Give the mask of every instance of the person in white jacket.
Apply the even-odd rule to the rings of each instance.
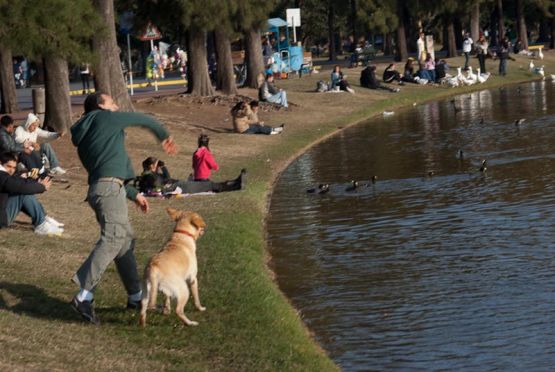
[[[33,144],[34,150],[38,151],[47,158],[50,165],[50,174],[57,175],[62,175],[66,173],[66,171],[60,167],[60,165],[56,155],[50,144],[48,143],[59,138],[60,134],[43,130],[44,129],[39,128],[40,120],[35,114],[29,113],[25,124],[18,127],[15,132],[15,141],[18,143],[23,143],[26,141]]]

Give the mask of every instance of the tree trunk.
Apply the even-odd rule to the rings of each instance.
[[[542,43],[547,43],[549,40],[549,20],[546,18],[544,18],[540,21],[540,25],[538,34],[538,38],[537,42]]]
[[[66,60],[60,57],[49,57],[44,58],[46,96],[46,107],[45,124],[60,133],[66,132],[71,125],[71,115],[72,111],[69,93],[69,80],[68,65]]]
[[[258,75],[264,72],[264,64],[262,52],[261,37],[260,30],[257,28],[251,28],[245,32],[246,51],[247,69],[247,78],[245,85],[252,88],[258,88]]]
[[[209,96],[214,95],[214,89],[213,89],[208,71],[206,41],[206,32],[201,30],[191,29],[188,34],[189,36],[188,44],[190,53],[190,82],[188,85],[188,93],[197,96]]]
[[[11,49],[0,45],[0,90],[1,102],[0,113],[4,114],[18,111],[18,106],[15,82],[13,71],[13,58]]]
[[[550,19],[550,36],[551,34],[549,48],[551,49],[555,48],[555,16]],[[555,9],[554,8],[550,8],[550,10],[552,13],[552,15],[555,11]]]
[[[498,43],[498,27],[497,23],[498,19],[497,8],[495,5],[495,8],[491,11],[490,16],[490,28],[491,30],[489,43],[490,41],[490,47],[497,47]]]
[[[330,2],[328,10],[328,45],[329,57],[329,61],[334,61],[336,58],[335,31],[335,24],[334,20],[335,14],[334,8],[332,2]]]
[[[447,23],[447,38],[448,54],[448,58],[456,57],[457,55],[457,49],[455,31],[455,27],[452,18],[449,18],[448,22]]]
[[[120,50],[117,45],[114,15],[114,7],[113,0],[93,0],[93,3],[98,13],[106,26],[104,32],[97,32],[93,38],[93,48],[99,58],[94,69],[96,90],[111,95],[119,107],[121,111],[135,111],[128,93],[127,86],[123,76],[120,59]]]
[[[480,31],[480,23],[479,25],[480,17],[480,1],[478,0],[474,0],[474,1],[471,8],[471,37],[475,43],[478,40]]]
[[[522,43],[522,47],[524,50],[528,50],[528,46],[527,29],[524,17],[524,7],[523,0],[516,0],[517,16],[517,27],[518,35]]]
[[[384,35],[384,54],[388,56],[393,55],[394,51],[393,46],[393,34],[389,32]]]
[[[357,47],[358,43],[357,36],[357,30],[356,26],[357,20],[357,5],[356,0],[350,0],[351,10],[350,20],[351,24],[351,30],[353,39],[353,43],[351,47],[351,53],[354,52]]]
[[[504,20],[503,7],[503,1],[501,0],[497,0],[497,6],[498,26],[498,30],[499,34],[498,36],[498,40],[502,40],[505,36],[506,31],[505,30]]]
[[[462,48],[463,36],[463,32],[462,34],[463,28],[462,24],[459,18],[457,18],[453,20],[453,21],[455,29],[455,38],[457,47],[461,46]]]
[[[221,90],[224,95],[233,95],[237,94],[237,88],[235,82],[233,67],[233,62],[231,52],[231,45],[229,37],[226,32],[225,32],[220,29],[215,30],[215,39],[217,59],[217,89]]]
[[[399,18],[399,24],[397,27],[397,57],[399,61],[406,61],[409,56],[409,53],[407,47],[407,34],[405,28],[405,7],[403,1],[397,1],[397,14]]]

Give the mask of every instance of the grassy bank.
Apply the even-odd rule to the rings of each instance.
[[[190,173],[190,157],[195,147],[196,137],[202,130],[210,134],[212,150],[222,169],[214,175],[214,179],[233,178],[243,166],[248,169],[248,186],[246,191],[168,200],[151,199],[152,212],[145,217],[130,206],[130,212],[137,239],[137,255],[141,272],[147,259],[163,245],[174,227],[163,209],[168,206],[199,212],[209,224],[206,233],[198,242],[200,298],[207,311],[199,314],[189,303],[185,314],[201,324],[197,327],[183,327],[175,316],[150,315],[147,329],[138,328],[136,315],[124,310],[126,297],[114,267],[110,266],[97,290],[96,301],[97,311],[103,323],[100,328],[82,324],[67,304],[77,289],[69,280],[88,254],[99,232],[92,212],[83,200],[86,192],[86,176],[68,139],[64,139],[54,145],[69,173],[69,184],[57,184],[41,198],[49,213],[67,224],[65,237],[44,239],[34,235],[24,220],[14,228],[0,231],[0,346],[0,368],[8,370],[38,369],[155,370],[334,370],[339,369],[312,339],[302,322],[302,315],[295,310],[280,291],[266,265],[267,261],[264,222],[272,185],[285,166],[308,147],[345,127],[384,111],[479,89],[485,89],[538,78],[527,71],[528,59],[518,57],[518,61],[509,63],[509,75],[503,78],[494,76],[484,85],[454,89],[408,85],[398,94],[368,90],[358,87],[359,70],[345,70],[357,94],[314,94],[314,89],[319,79],[329,80],[328,73],[277,82],[289,92],[292,109],[261,113],[261,118],[269,124],[287,123],[284,134],[277,136],[245,136],[230,133],[229,105],[187,98],[164,99],[139,103],[137,109],[155,115],[166,124],[182,148],[178,157],[166,158],[151,136],[140,130],[129,130],[127,146],[137,170],[142,159],[150,155],[163,157],[175,177],[184,178]],[[546,52],[546,72],[555,71],[555,55]],[[245,89],[241,93],[255,98],[256,91]],[[462,64],[462,57],[449,61],[452,66]],[[488,62],[489,71],[497,71],[497,63]]]

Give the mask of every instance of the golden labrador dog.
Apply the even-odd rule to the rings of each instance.
[[[199,324],[187,318],[184,313],[184,309],[189,297],[189,285],[197,309],[201,311],[207,310],[201,304],[199,299],[197,275],[196,241],[204,232],[206,224],[199,214],[192,212],[183,212],[167,207],[167,213],[176,223],[172,236],[163,249],[151,258],[145,269],[144,278],[144,291],[141,303],[140,326],[146,326],[146,310],[156,308],[157,295],[160,290],[165,296],[164,314],[169,314],[171,307],[171,298],[177,298],[176,315],[187,325],[195,326]]]

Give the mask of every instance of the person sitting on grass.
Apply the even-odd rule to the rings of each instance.
[[[372,89],[379,89],[386,90],[392,92],[398,92],[401,90],[398,88],[391,88],[387,86],[382,85],[376,77],[376,65],[368,65],[361,73],[360,82],[360,86]]]
[[[36,198],[34,194],[42,193],[48,190],[52,181],[48,178],[41,179],[37,181],[22,178],[15,175],[17,166],[18,158],[17,153],[13,152],[5,152],[0,155],[0,228],[8,227],[16,218],[19,213],[23,212],[31,218],[35,233],[39,235],[61,235],[63,232],[63,225],[51,217],[46,215],[44,208]]]
[[[142,162],[143,172],[137,179],[139,191],[148,196],[162,196],[179,193],[188,194],[207,192],[219,192],[234,191],[244,189],[246,185],[246,171],[244,168],[236,179],[222,182],[217,182],[205,181],[201,182],[191,181],[182,181],[171,178],[169,171],[164,162],[154,157],[149,157]]]
[[[259,101],[254,100],[249,103],[243,101],[238,103],[232,108],[231,113],[233,120],[233,125],[235,133],[250,134],[263,134],[270,135],[282,133],[284,127],[284,123],[279,127],[275,127],[265,126],[263,122],[258,119]]]
[[[337,89],[335,88],[351,93],[355,93],[355,92],[350,86],[350,85],[347,80],[347,76],[343,74],[339,65],[335,65],[335,66],[331,74],[331,86],[332,90]]]
[[[403,85],[401,74],[395,69],[396,65],[392,63],[384,70],[383,77],[383,81],[386,83],[391,83],[395,81],[396,81],[401,85]]]
[[[274,83],[274,79],[273,74],[267,74],[265,81],[261,85],[259,89],[259,101],[265,101],[277,104],[287,108],[288,106],[287,95],[285,91],[276,87]]]
[[[21,143],[16,142],[14,136],[15,129],[15,125],[14,121],[12,117],[8,115],[4,115],[0,120],[0,153],[7,152],[15,152],[18,154],[22,152],[26,148],[31,146],[31,141],[28,140]]]
[[[411,57],[409,57],[406,63],[404,68],[404,72],[402,77],[402,81],[416,84],[419,82],[415,78],[414,63],[414,59]]]
[[[50,173],[56,175],[62,175],[67,172],[61,168],[56,154],[48,142],[55,140],[61,137],[60,133],[50,132],[39,128],[40,120],[37,116],[30,112],[24,125],[18,127],[15,132],[15,140],[19,143],[23,143],[26,141],[30,141],[35,151],[40,151],[40,154],[46,156],[50,165]]]

